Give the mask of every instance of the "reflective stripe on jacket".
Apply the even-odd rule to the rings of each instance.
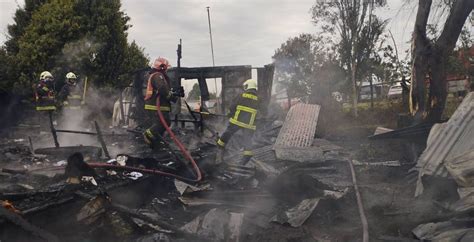
[[[229,122],[233,124],[243,128],[255,130],[256,128],[255,122],[258,111],[258,107],[259,103],[258,100],[258,96],[256,95],[256,91],[247,91],[242,94],[237,100],[232,117],[230,118]]]
[[[146,110],[155,111],[157,110],[156,103],[156,99],[159,98],[160,102],[160,111],[165,112],[171,112],[171,107],[170,96],[171,94],[168,81],[168,78],[165,73],[159,72],[154,72],[149,76],[144,94],[145,105],[144,108]]]
[[[36,110],[39,111],[52,111],[56,110],[55,99],[55,93],[53,89],[48,87],[46,83],[41,83],[36,86],[35,92]]]
[[[151,105],[145,104],[145,110],[157,111],[157,106],[155,105]],[[160,111],[165,112],[170,112],[171,110],[172,109],[168,106],[161,106],[160,104]]]
[[[72,109],[81,109],[82,107],[85,103],[84,103],[82,95],[79,95],[71,92],[67,97],[67,101],[64,101],[63,104],[65,108]],[[79,91],[78,93],[80,93]]]

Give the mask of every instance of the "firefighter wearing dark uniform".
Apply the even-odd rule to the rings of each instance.
[[[144,95],[145,99],[145,104],[144,108],[147,112],[147,117],[151,126],[145,130],[144,135],[145,142],[154,150],[159,149],[162,136],[166,130],[157,113],[158,108],[157,105],[157,99],[159,100],[160,106],[160,110],[162,113],[167,124],[170,125],[171,102],[175,102],[177,98],[175,94],[171,91],[169,78],[166,73],[168,68],[170,67],[168,60],[160,57],[154,61],[150,75],[147,81],[147,84]]]
[[[47,71],[45,71],[40,74],[40,81],[35,87],[36,110],[42,112],[46,111],[47,112],[51,112],[56,110],[55,99],[54,83],[54,79],[51,73]]]
[[[66,76],[66,82],[59,93],[58,96],[59,101],[61,101],[64,109],[67,110],[78,110],[82,109],[85,103],[83,99],[83,89],[77,82],[77,77],[73,72],[69,72]]]
[[[217,144],[220,149],[217,155],[217,163],[222,163],[226,144],[237,131],[241,130],[243,136],[246,141],[244,144],[243,158],[242,162],[245,164],[250,160],[253,155],[251,150],[252,146],[252,138],[256,128],[255,122],[258,110],[259,102],[257,94],[257,84],[255,80],[250,79],[243,83],[244,92],[238,96],[234,103],[230,108],[231,117],[228,126],[222,135],[217,141]]]

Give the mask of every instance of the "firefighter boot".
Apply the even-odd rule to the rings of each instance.
[[[242,160],[241,158],[240,164],[245,165],[249,162],[253,155],[253,152],[250,150],[244,150]]]
[[[216,156],[216,164],[220,164],[223,163],[225,150],[225,142],[220,138],[218,138],[216,142],[217,144],[218,150]]]
[[[223,148],[219,148],[216,155],[216,165],[222,164],[224,160],[224,156],[225,150]]]

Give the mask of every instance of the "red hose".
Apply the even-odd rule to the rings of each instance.
[[[181,142],[176,137],[168,125],[160,109],[160,102],[158,97],[157,99],[156,105],[157,107],[157,113],[160,119],[160,121],[173,140],[178,146],[181,151],[184,155],[187,160],[190,161],[196,174],[196,178],[192,179],[181,176],[171,173],[153,169],[147,169],[135,167],[127,166],[115,165],[103,163],[87,163],[90,167],[97,168],[113,168],[123,170],[136,171],[156,175],[161,175],[175,178],[183,181],[190,182],[198,182],[202,180],[202,175],[200,170],[197,164],[190,154]],[[58,167],[58,169],[62,169],[62,167]]]
[[[201,171],[200,170],[196,162],[192,157],[188,151],[180,141],[181,140],[177,139],[174,133],[170,128],[167,123],[160,109],[160,102],[159,97],[156,99],[157,113],[160,119],[160,121],[167,131],[174,142],[179,148],[184,155],[187,160],[190,161],[196,174],[196,178],[195,179],[191,179],[179,176],[174,174],[163,172],[160,171],[158,174],[162,173],[160,174],[171,176],[184,181],[193,182],[197,182],[201,181],[202,177]]]
[[[148,174],[157,175],[161,175],[166,176],[173,177],[180,180],[191,182],[196,182],[196,180],[194,180],[180,176],[175,174],[162,171],[154,169],[149,169],[136,167],[126,166],[116,165],[104,163],[87,163],[90,167],[95,168],[103,168],[132,171],[135,171]]]
[[[196,178],[192,179],[180,176],[175,174],[153,169],[146,169],[135,167],[115,165],[102,163],[88,163],[89,166],[96,168],[114,168],[124,170],[136,171],[144,173],[173,177],[180,180],[190,182],[198,182],[202,180],[202,175],[200,170],[197,164],[185,147],[175,135],[168,125],[160,109],[160,101],[158,97],[156,103],[157,109],[157,113],[159,117],[160,121],[167,131],[174,142],[179,148],[184,155],[187,160],[190,161],[196,174]]]

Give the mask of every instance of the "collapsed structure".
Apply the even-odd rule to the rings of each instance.
[[[288,178],[294,164],[283,161],[278,162],[271,147],[281,126],[276,117],[265,117],[270,100],[273,75],[273,65],[257,68],[259,92],[262,102],[263,117],[256,121],[259,128],[254,141],[256,145],[255,158],[246,167],[236,164],[235,145],[231,147],[224,166],[214,167],[214,140],[219,126],[216,121],[222,120],[232,98],[237,94],[242,82],[251,76],[252,66],[177,68],[170,70],[173,85],[180,86],[182,80],[197,79],[201,92],[201,107],[206,107],[204,102],[210,98],[206,79],[221,78],[223,88],[217,113],[206,117],[198,110],[193,110],[188,106],[184,115],[178,107],[173,120],[176,127],[182,127],[179,136],[197,160],[206,177],[202,182],[190,183],[190,173],[175,145],[167,141],[168,152],[164,154],[150,154],[136,143],[134,136],[139,130],[110,131],[104,130],[95,121],[95,132],[90,131],[57,129],[51,121],[51,132],[55,146],[34,149],[35,144],[29,139],[30,145],[23,155],[29,158],[11,168],[2,168],[5,183],[13,186],[0,195],[4,205],[0,208],[6,219],[0,233],[1,237],[19,240],[41,238],[48,241],[96,238],[106,229],[112,229],[113,233],[106,233],[107,240],[123,236],[127,238],[146,237],[228,240],[238,241],[257,232],[257,228],[268,228],[272,221],[297,227],[302,225],[323,198],[338,199],[345,195],[350,182],[328,177],[321,177],[321,186],[313,187],[314,178],[306,174],[297,182],[297,187],[306,184],[308,189],[296,191]],[[131,95],[119,97],[120,123],[135,123],[139,129],[143,115],[141,111],[143,97],[142,91],[146,70],[136,72],[134,82],[126,92]],[[61,146],[60,133],[96,136],[99,146]],[[112,160],[114,146],[137,146],[127,155],[119,154]],[[342,172],[324,161],[324,157],[320,157],[322,163],[308,172],[329,169],[336,172]],[[290,199],[278,196],[279,190],[293,192],[295,196]],[[79,226],[89,232],[80,236],[69,228]],[[316,126],[315,121],[308,139],[312,140]],[[174,207],[175,216],[168,214],[169,206]],[[61,220],[44,222],[46,214],[50,214],[52,220]],[[22,174],[19,179],[12,179],[12,174]],[[142,195],[136,191],[144,189],[150,191]],[[232,143],[245,142],[236,137]],[[189,129],[186,123],[194,123],[194,128]],[[37,163],[25,165],[35,159]],[[19,233],[15,231],[27,231],[31,233]],[[212,207],[206,212],[201,209]],[[18,188],[15,184],[24,184]],[[37,225],[36,220],[43,220]]]
[[[270,104],[273,78],[273,65],[257,68],[259,98],[263,100],[262,110],[264,115],[257,120],[257,130],[253,141],[245,140],[237,135],[229,144],[230,151],[221,165],[215,165],[215,141],[231,99],[237,94],[242,82],[251,77],[253,68],[249,66],[199,67],[190,68],[180,67],[169,70],[173,85],[178,86],[190,79],[198,79],[201,96],[199,110],[191,108],[183,101],[173,108],[173,130],[196,161],[203,179],[194,182],[192,168],[169,136],[165,138],[166,152],[152,153],[140,142],[143,117],[143,87],[147,69],[135,72],[132,85],[124,90],[115,104],[114,123],[119,127],[110,128],[95,122],[93,131],[59,129],[51,123],[51,132],[35,136],[25,131],[17,133],[17,139],[4,139],[0,145],[3,153],[0,176],[0,239],[27,241],[44,240],[48,241],[119,240],[150,241],[188,240],[195,241],[245,241],[276,240],[282,237],[297,240],[352,240],[355,236],[369,242],[369,232],[390,233],[376,238],[387,241],[398,241],[400,222],[396,231],[374,221],[398,218],[405,223],[407,214],[415,216],[417,209],[404,211],[406,196],[395,202],[396,192],[403,194],[411,185],[402,176],[400,184],[391,184],[394,172],[404,173],[409,163],[397,158],[389,161],[385,154],[369,159],[376,151],[364,149],[367,141],[355,140],[357,149],[350,149],[345,140],[335,143],[339,138],[330,141],[316,135],[325,107],[317,104],[297,103],[286,113]],[[431,130],[426,149],[418,161],[417,168],[419,172],[417,195],[422,195],[422,186],[430,193],[437,189],[442,190],[443,198],[451,201],[447,206],[436,202],[444,211],[440,216],[449,221],[439,222],[438,212],[429,211],[437,222],[425,224],[426,216],[407,225],[415,238],[437,240],[450,237],[455,241],[471,238],[473,230],[468,216],[472,213],[472,174],[473,93],[469,93],[447,124],[424,124],[391,131],[385,129],[376,137],[389,138],[417,138],[417,142],[424,142],[420,135],[426,135]],[[220,78],[222,83],[221,98],[211,112],[204,112],[209,95],[206,79]],[[64,145],[60,134],[66,134],[93,136],[94,143],[75,146]],[[247,165],[238,164],[241,142],[254,142],[254,156]],[[452,179],[433,182],[430,176],[452,177],[458,187],[456,194],[452,192]],[[357,185],[355,170],[360,171],[362,184]],[[367,146],[383,144],[377,140]],[[379,189],[385,192],[379,194],[370,189]],[[394,148],[388,144],[384,148],[388,150]],[[369,225],[378,228],[369,230]],[[396,188],[402,183],[403,189]]]

